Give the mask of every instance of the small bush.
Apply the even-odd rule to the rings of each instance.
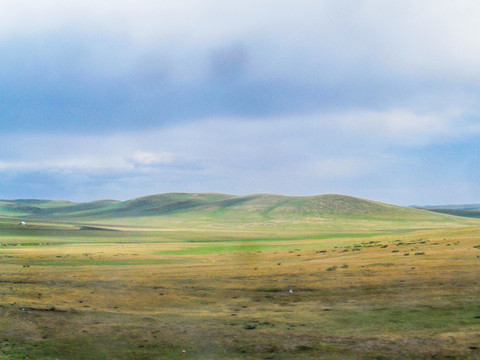
[[[349,265],[348,264],[344,264],[340,267],[345,269],[349,267]]]
[[[299,351],[309,351],[314,349],[313,347],[306,345],[300,345],[295,348]]]
[[[335,271],[337,268],[338,267],[334,265],[334,266],[327,268],[326,271]]]

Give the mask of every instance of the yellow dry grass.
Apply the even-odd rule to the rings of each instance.
[[[192,243],[169,240],[156,242],[139,238],[135,243],[71,243],[58,245],[5,247],[1,249],[0,280],[0,336],[9,341],[0,345],[5,357],[33,353],[38,359],[107,359],[106,348],[118,359],[177,358],[287,359],[322,358],[428,358],[439,357],[478,358],[480,354],[475,344],[480,343],[480,263],[480,227],[426,230],[364,238],[306,239],[277,241],[280,248],[254,251],[215,251],[190,255],[167,252],[207,246],[202,243]]]

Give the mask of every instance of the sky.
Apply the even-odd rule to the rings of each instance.
[[[479,1],[470,0],[294,0],[101,0],[0,0],[0,199],[32,198],[89,201],[100,199],[125,199],[166,192],[218,192],[234,194],[271,193],[290,195],[344,194],[400,205],[480,203],[480,42]]]

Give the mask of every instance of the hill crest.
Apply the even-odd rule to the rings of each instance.
[[[83,203],[75,203],[63,201],[33,200],[0,200],[0,215],[13,217],[65,219],[69,220],[150,217],[171,217],[204,219],[214,221],[287,220],[296,220],[322,218],[381,219],[398,220],[445,219],[446,215],[429,212],[424,210],[387,204],[346,195],[332,194],[309,196],[291,196],[268,194],[233,195],[218,193],[165,193],[140,197],[125,201],[107,200],[101,200]]]

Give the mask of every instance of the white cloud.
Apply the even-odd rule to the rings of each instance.
[[[339,127],[343,133],[359,138],[364,141],[373,140],[377,142],[379,146],[386,143],[402,147],[417,146],[459,141],[480,134],[480,123],[466,119],[465,115],[457,112],[445,113],[417,113],[404,108],[382,111],[361,111],[336,114],[327,117],[332,124],[332,128]]]
[[[30,172],[35,171],[64,172],[110,173],[144,171],[160,166],[174,164],[175,158],[173,154],[165,152],[135,151],[131,150],[143,135],[135,134],[120,136],[116,135],[99,137],[95,136],[69,136],[65,135],[60,137],[43,135],[37,136],[35,144],[33,136],[28,135],[24,136],[18,135],[6,140],[4,146],[8,147],[10,152],[16,153],[15,157],[10,155],[8,160],[0,161],[0,171],[11,171]],[[33,144],[26,151],[22,144],[29,143]],[[131,146],[127,145],[130,141]]]
[[[69,157],[68,155],[62,158],[38,160],[30,159],[6,161],[0,162],[0,171],[19,171],[26,172],[45,171],[49,172],[54,171],[76,171],[99,172],[106,172],[120,170],[133,170],[133,166],[130,165],[122,159],[116,158],[91,157],[91,158],[86,157],[80,158],[73,156]]]
[[[382,172],[391,161],[384,158],[392,151],[403,151],[410,148],[420,148],[425,145],[460,142],[480,134],[480,126],[473,122],[464,121],[458,114],[417,114],[404,109],[378,112],[366,111],[299,116],[276,119],[206,119],[167,128],[90,136],[16,135],[5,137],[0,145],[0,153],[4,154],[0,162],[0,170],[25,172],[38,171],[66,171],[96,174],[129,173],[157,174],[161,172],[192,174],[203,174],[211,179],[226,177],[241,184],[250,182],[255,177],[265,180],[265,184],[288,174],[294,177],[309,176],[323,180],[360,178]]]
[[[374,158],[363,158],[352,156],[348,156],[342,157],[339,156],[335,157],[322,158],[321,156],[318,160],[312,162],[308,167],[312,170],[312,174],[321,179],[339,179],[343,180],[348,179],[360,178],[373,172],[374,173],[379,171],[377,170],[383,166],[380,161],[382,159]]]
[[[0,171],[2,175],[15,174],[43,173],[59,177],[61,182],[75,181],[76,186],[85,186],[83,192],[89,196],[91,183],[95,183],[95,194],[102,196],[101,189],[109,189],[109,197],[122,198],[165,191],[214,191],[232,193],[273,192],[287,194],[299,194],[344,193],[389,201],[406,192],[387,192],[388,186],[423,186],[446,171],[426,157],[411,156],[412,150],[421,152],[423,146],[448,142],[453,144],[471,140],[472,136],[480,134],[480,126],[462,119],[459,114],[416,114],[403,109],[379,112],[356,112],[321,114],[270,119],[206,119],[170,127],[91,136],[21,134],[5,136],[0,144]],[[470,157],[464,160],[464,167],[472,166]],[[456,178],[462,176],[460,167],[455,173]],[[414,194],[401,200],[414,199]],[[376,197],[376,193],[383,193],[382,198]]]
[[[164,164],[169,164],[173,162],[174,158],[173,154],[169,153],[157,153],[141,151],[137,151],[133,153],[132,159],[135,164],[147,166],[153,165]]]
[[[460,114],[418,114],[402,108],[388,111],[366,111],[331,113],[317,113],[300,116],[263,119],[222,118],[201,120],[191,123],[144,131],[140,130],[114,134],[76,136],[72,135],[44,135],[18,134],[5,137],[0,145],[0,153],[4,154],[0,162],[0,169],[32,170],[51,169],[66,169],[90,171],[132,171],[141,168],[146,171],[150,168],[177,166],[211,169],[236,169],[271,170],[300,163],[314,164],[318,174],[323,171],[340,176],[353,172],[362,173],[366,166],[359,160],[369,156],[374,157],[387,151],[393,145],[399,149],[451,142],[460,142],[480,134],[480,124],[475,121],[468,121]]]
[[[74,31],[118,37],[127,41],[129,50],[139,57],[160,49],[164,57],[166,48],[175,62],[181,64],[195,56],[196,61],[210,51],[233,42],[244,41],[249,43],[255,76],[273,77],[281,73],[313,80],[346,80],[369,67],[384,76],[405,76],[438,77],[456,79],[460,76],[464,79],[479,78],[480,72],[476,59],[480,58],[480,44],[477,39],[480,28],[477,16],[480,10],[480,3],[472,0],[408,0],[400,2],[379,0],[359,1],[300,0],[296,1],[251,0],[235,1],[205,0],[176,1],[132,0],[72,1],[64,0],[1,0],[0,5],[0,40],[59,32]]]
[[[33,125],[19,127],[30,134],[2,135],[0,146],[0,171],[4,174],[10,172],[67,172],[92,176],[122,174],[124,183],[118,189],[128,187],[130,175],[145,174],[145,184],[160,183],[182,190],[245,191],[322,192],[320,186],[331,187],[348,181],[383,176],[389,163],[383,156],[421,150],[424,146],[467,141],[480,134],[480,123],[474,119],[478,111],[478,93],[480,46],[478,39],[480,3],[472,0],[360,0],[355,2],[348,0],[246,0],[242,1],[200,0],[183,1],[165,0],[86,0],[81,2],[66,0],[0,0],[0,43],[5,51],[5,79],[18,72],[23,77],[13,78],[14,87],[2,86],[8,94],[39,94],[33,103],[19,101],[21,109],[13,107],[9,114],[10,99],[5,102],[4,128],[10,130],[9,116],[25,110]],[[62,118],[69,119],[69,103],[75,108],[74,115],[90,116],[86,106],[98,110],[99,118],[116,134],[86,135],[42,135],[34,118],[36,107],[55,110],[51,103],[60,103],[61,117],[52,117],[50,125]],[[215,63],[233,59],[231,66],[239,65],[238,83],[213,76]],[[79,90],[67,91],[85,81],[93,94],[122,92],[111,105],[100,95],[91,107]],[[198,114],[216,114],[273,113],[279,115],[266,118],[201,118]],[[132,125],[136,119],[152,119],[138,124],[166,124],[163,128],[143,130],[140,125],[122,127],[119,113]],[[44,84],[51,69],[52,75],[69,83],[55,82]],[[184,117],[168,99],[189,108]],[[291,104],[284,104],[271,94],[282,95],[284,89]],[[89,118],[90,134],[100,128],[93,118]],[[406,159],[402,169],[407,171],[413,160]],[[147,109],[166,108],[164,115]],[[69,126],[57,126],[57,131],[70,130]],[[414,169],[421,169],[423,163],[419,160]],[[66,90],[63,100],[55,97]],[[116,110],[101,112],[113,105]]]

